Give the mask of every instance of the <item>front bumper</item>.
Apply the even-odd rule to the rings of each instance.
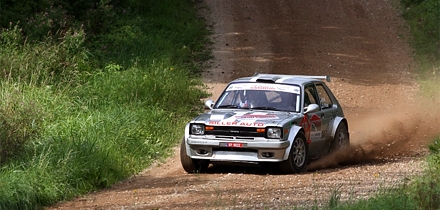
[[[286,153],[286,149],[290,147],[290,142],[271,139],[261,138],[242,139],[238,138],[219,138],[207,136],[189,136],[186,141],[187,153],[192,159],[203,159],[212,161],[237,162],[282,162]]]

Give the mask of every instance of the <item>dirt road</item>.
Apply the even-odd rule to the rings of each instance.
[[[410,55],[411,51],[404,38],[403,21],[393,6],[395,0],[323,0],[311,1],[289,0],[203,0],[198,4],[209,6],[209,10],[200,11],[213,26],[214,58],[211,62],[212,66],[205,75],[205,80],[215,98],[229,80],[239,77],[252,75],[256,72],[268,73],[319,75],[331,75],[332,81],[329,86],[340,100],[347,116],[353,145],[350,150],[312,163],[305,174],[295,175],[281,175],[265,171],[258,167],[232,166],[217,166],[210,168],[207,174],[186,174],[181,167],[177,148],[174,156],[165,162],[150,168],[140,174],[109,189],[87,195],[81,198],[54,206],[53,209],[279,209],[287,207],[310,205],[325,205],[334,193],[341,195],[341,200],[364,198],[372,195],[384,186],[393,186],[422,172],[424,146],[438,127],[438,113],[427,119],[425,113],[415,112],[420,100],[416,95],[419,88],[414,81],[414,63]]]

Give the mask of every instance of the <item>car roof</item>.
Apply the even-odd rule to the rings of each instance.
[[[229,83],[241,83],[245,82],[258,83],[271,83],[288,84],[303,85],[306,83],[314,81],[316,82],[324,80],[330,82],[330,76],[319,76],[297,75],[292,75],[272,74],[256,74],[256,75],[249,77],[245,77],[236,79]]]

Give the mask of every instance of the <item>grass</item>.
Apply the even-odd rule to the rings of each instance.
[[[91,191],[107,187],[143,170],[155,160],[166,157],[181,138],[186,121],[200,111],[200,99],[206,95],[198,75],[204,59],[210,56],[205,50],[208,32],[203,21],[196,16],[194,3],[183,0],[153,1],[149,2],[139,0],[111,12],[115,19],[105,28],[106,33],[88,35],[88,29],[80,26],[82,22],[72,22],[73,27],[58,34],[33,39],[22,24],[11,24],[0,31],[0,95],[2,99],[0,110],[1,133],[0,140],[0,209],[39,209],[64,200],[68,200]],[[63,14],[60,7],[56,7],[58,14]],[[143,9],[138,11],[130,8]]]

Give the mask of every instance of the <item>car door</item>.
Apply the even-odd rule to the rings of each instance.
[[[322,150],[323,146],[325,143],[325,139],[322,132],[323,124],[324,122],[324,127],[328,124],[323,111],[322,111],[317,91],[314,83],[311,83],[304,86],[304,97],[303,102],[304,108],[311,104],[317,104],[320,108],[318,111],[306,114],[309,124],[310,123],[308,127],[304,128],[306,132],[306,139],[310,142],[309,147],[310,156],[318,156]]]
[[[322,134],[322,142],[323,140],[322,150],[323,154],[326,154],[330,145],[332,140],[331,133],[332,128],[334,119],[338,109],[333,106],[333,102],[327,91],[327,89],[323,83],[318,83],[314,86],[316,87],[319,104],[321,108],[321,116],[322,122],[321,126]]]

